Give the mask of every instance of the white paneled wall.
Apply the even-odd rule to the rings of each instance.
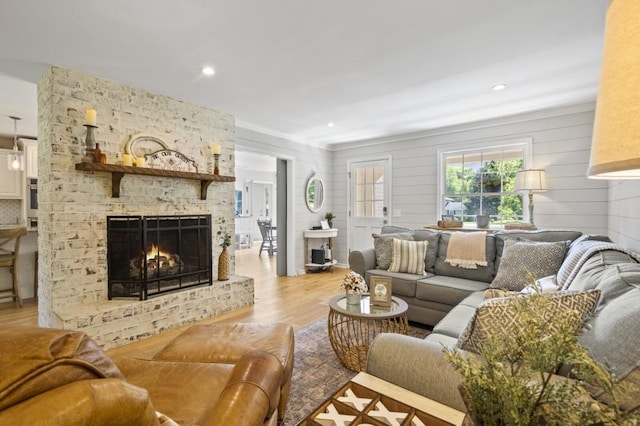
[[[608,215],[609,213],[609,235],[612,239],[625,247],[640,253],[640,181],[635,180],[618,181],[610,181]]]
[[[535,217],[538,228],[554,228],[573,229],[588,233],[608,233],[608,185],[606,181],[590,180],[586,178],[593,121],[594,105],[590,103],[574,106],[519,115],[505,118],[393,137],[337,145],[333,154],[334,197],[333,202],[333,212],[343,220],[348,216],[347,195],[347,161],[382,154],[392,154],[392,209],[401,209],[401,217],[390,216],[391,224],[415,228],[435,223],[437,219],[437,151],[448,146],[479,142],[488,144],[530,137],[533,141],[533,167],[547,169],[549,191],[535,195]],[[343,232],[338,239],[337,253],[339,262],[345,262],[347,258],[347,235]],[[635,218],[635,230],[639,229],[637,212]],[[640,199],[636,198],[636,205],[640,205]],[[347,223],[340,223],[343,229]]]
[[[287,275],[304,274],[303,237],[303,231],[309,229],[320,221],[328,211],[332,211],[339,217],[334,222],[334,227],[339,228],[339,234],[343,231],[346,224],[344,216],[336,213],[333,209],[332,202],[335,198],[334,194],[338,193],[331,167],[331,152],[325,149],[312,147],[255,131],[236,127],[236,147],[240,150],[267,154],[292,161],[293,187],[289,188],[292,204],[289,214],[289,221],[293,221],[294,233],[289,238],[288,251],[295,256],[294,266],[288,265]],[[317,213],[311,212],[306,206],[304,196],[307,180],[315,171],[324,182],[327,196],[322,210]],[[286,224],[278,223],[278,228],[282,228]],[[346,259],[338,258],[340,262],[346,263]],[[282,194],[282,189],[278,187],[278,194]]]

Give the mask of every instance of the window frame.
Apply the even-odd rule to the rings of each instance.
[[[445,156],[450,155],[470,153],[476,153],[480,151],[501,150],[512,148],[524,148],[523,167],[526,169],[531,167],[532,161],[532,155],[533,137],[524,138],[501,140],[475,141],[468,141],[452,144],[446,147],[437,149],[437,167],[436,175],[437,179],[436,192],[436,214],[437,212],[436,222],[444,213],[444,198],[446,177],[443,175],[446,171],[445,162]],[[523,197],[523,216],[527,210],[528,204],[527,197]]]

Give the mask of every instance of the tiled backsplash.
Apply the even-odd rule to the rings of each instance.
[[[21,208],[21,200],[5,199],[0,199],[0,225],[15,225],[20,224]]]

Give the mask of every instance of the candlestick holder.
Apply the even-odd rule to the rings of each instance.
[[[95,161],[94,157],[95,143],[96,143],[94,131],[97,127],[97,126],[86,124],[83,125],[87,128],[85,143],[86,146],[85,155],[82,159],[82,163],[91,163]]]
[[[219,160],[220,154],[214,154],[214,169],[213,174],[215,175],[219,175]]]

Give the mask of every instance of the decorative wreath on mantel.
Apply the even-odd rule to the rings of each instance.
[[[151,168],[177,171],[198,172],[198,168],[196,162],[178,151],[169,149],[167,144],[161,139],[155,136],[141,133],[131,136],[125,145],[125,153],[130,154],[134,160],[140,156],[144,156],[146,166]],[[150,152],[150,145],[152,148],[154,144],[159,145],[162,149]]]

